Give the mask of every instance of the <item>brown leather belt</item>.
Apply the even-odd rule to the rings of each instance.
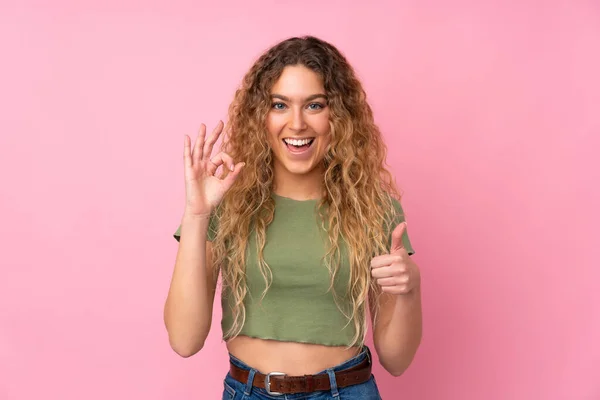
[[[309,393],[317,391],[326,391],[331,389],[329,375],[325,374],[297,376],[288,376],[282,373],[274,372],[266,375],[256,371],[253,382],[253,386],[264,389],[271,395],[305,393]],[[345,370],[335,372],[336,382],[338,387],[345,387],[366,382],[371,378],[371,366],[370,357],[366,357],[364,361],[357,365]],[[241,383],[247,384],[250,371],[238,367],[230,362],[230,373],[231,377]]]

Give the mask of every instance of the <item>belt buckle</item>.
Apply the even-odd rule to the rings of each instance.
[[[267,392],[269,395],[280,396],[284,394],[285,393],[275,392],[271,391],[270,387],[271,385],[271,376],[283,376],[287,375],[285,373],[277,372],[271,372],[266,375],[265,380],[265,388]]]

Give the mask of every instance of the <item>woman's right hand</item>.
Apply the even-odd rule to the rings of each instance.
[[[207,216],[216,208],[239,174],[244,163],[235,164],[232,158],[223,151],[211,158],[213,147],[223,130],[223,122],[221,120],[208,139],[205,139],[206,133],[206,126],[202,124],[192,151],[190,137],[185,134],[184,161],[186,201],[185,212],[187,216]],[[231,170],[223,180],[214,174],[220,165]]]

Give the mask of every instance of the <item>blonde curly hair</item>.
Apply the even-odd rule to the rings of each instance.
[[[392,198],[401,199],[391,174],[385,167],[386,148],[361,84],[346,58],[332,45],[315,37],[308,36],[290,38],[274,46],[259,57],[244,77],[231,105],[222,148],[237,162],[245,162],[246,165],[215,211],[218,215],[218,229],[212,244],[214,264],[221,267],[223,287],[232,298],[234,323],[224,335],[225,340],[239,335],[245,321],[246,314],[244,300],[247,294],[245,279],[245,261],[247,244],[252,229],[256,234],[258,263],[266,284],[265,295],[271,283],[272,273],[263,256],[268,225],[273,221],[275,204],[272,194],[274,178],[273,155],[267,139],[266,117],[271,105],[271,89],[286,66],[302,65],[312,70],[322,78],[330,109],[331,142],[324,157],[323,194],[319,204],[319,214],[324,226],[328,227],[329,248],[323,260],[331,275],[331,290],[341,262],[340,241],[345,241],[350,265],[348,292],[351,303],[345,307],[338,307],[354,325],[356,333],[350,346],[363,344],[368,326],[366,309],[369,295],[380,295],[380,288],[370,279],[370,259],[389,250],[389,222],[397,218]]]

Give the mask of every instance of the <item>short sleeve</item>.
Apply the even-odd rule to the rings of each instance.
[[[390,224],[386,224],[386,229],[388,229],[387,235],[388,239],[387,246],[391,246],[392,233],[396,226],[401,223],[406,221],[403,209],[399,201],[394,198],[392,198],[394,209],[394,213],[393,218]],[[413,255],[415,252],[412,246],[408,233],[408,227],[404,233],[402,239],[403,244],[409,255]]]
[[[211,242],[215,239],[218,229],[218,218],[216,212],[212,212],[209,222],[209,225],[207,233],[207,240]],[[181,231],[181,225],[179,225],[173,236],[178,242],[180,241]]]

